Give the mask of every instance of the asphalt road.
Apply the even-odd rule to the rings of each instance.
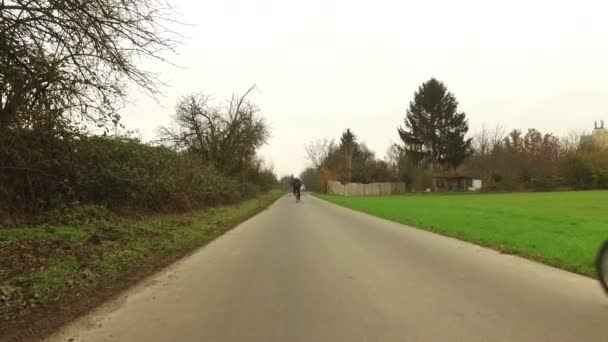
[[[288,195],[266,211],[246,222],[197,252],[130,290],[119,299],[110,302],[51,337],[48,341],[125,341],[130,342],[199,341],[281,341],[536,341],[608,341],[608,301],[594,280],[515,257],[341,208],[306,195],[298,205]]]

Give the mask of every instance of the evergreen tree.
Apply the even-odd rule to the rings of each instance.
[[[339,150],[344,162],[343,166],[342,175],[342,181],[347,182],[352,181],[352,165],[354,156],[358,151],[358,144],[356,140],[356,136],[348,129],[341,135],[340,141]]]
[[[442,82],[433,78],[421,85],[414,96],[414,100],[410,102],[404,122],[405,128],[398,127],[398,132],[404,144],[409,159],[419,164],[426,165],[438,165],[443,167],[450,166],[454,168],[460,165],[469,154],[472,139],[464,139],[468,129],[468,124],[465,112],[458,112],[458,102],[455,97]]]

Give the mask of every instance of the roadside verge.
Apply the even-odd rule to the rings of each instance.
[[[211,208],[196,212],[178,215],[159,215],[140,220],[100,221],[81,226],[47,227],[43,226],[0,229],[0,341],[35,341],[45,336],[50,332],[124,290],[136,282],[183,257],[268,207],[284,194],[280,191],[272,191],[235,205]]]

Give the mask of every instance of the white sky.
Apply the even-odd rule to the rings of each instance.
[[[420,84],[433,76],[443,81],[459,100],[461,109],[467,113],[472,132],[483,124],[502,124],[506,129],[531,127],[561,135],[573,130],[590,130],[595,120],[608,120],[608,2],[583,0],[575,1],[516,0],[374,1],[337,0],[280,1],[266,0],[218,0],[214,1],[172,0],[182,20],[193,25],[178,29],[189,37],[170,60],[186,68],[181,69],[165,65],[151,67],[172,85],[164,90],[167,95],[154,101],[132,90],[131,103],[123,112],[123,122],[128,129],[138,129],[145,140],[154,138],[156,126],[168,124],[178,98],[192,92],[203,91],[222,101],[234,92],[242,93],[255,82],[260,90],[251,99],[259,105],[272,130],[272,138],[260,155],[272,161],[279,176],[299,172],[308,164],[303,146],[313,139],[326,137],[337,138],[347,127],[382,158],[389,144],[399,140],[395,127],[402,124],[407,105]]]

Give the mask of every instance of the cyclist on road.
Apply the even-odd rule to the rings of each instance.
[[[299,202],[300,196],[300,192],[302,185],[302,184],[299,178],[295,178],[292,182],[292,186],[294,195]]]

